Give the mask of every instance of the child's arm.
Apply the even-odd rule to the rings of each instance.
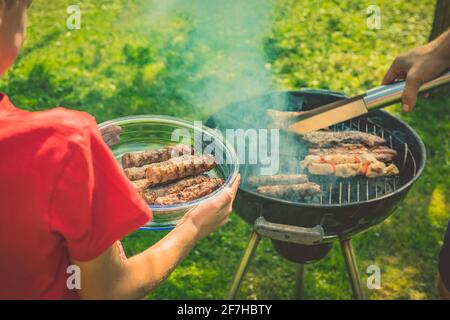
[[[171,232],[156,244],[145,251],[122,262],[116,251],[111,247],[95,259],[87,262],[72,261],[81,268],[81,288],[78,292],[82,299],[139,299],[144,297],[166,279],[178,264],[188,253],[197,241],[227,222],[231,209],[232,202],[239,184],[239,177],[228,192],[224,192],[186,214],[182,222]]]

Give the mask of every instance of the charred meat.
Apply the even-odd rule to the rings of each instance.
[[[211,178],[205,175],[195,175],[197,176],[190,177],[168,184],[158,186],[145,189],[141,193],[144,198],[148,204],[154,204],[156,199],[160,197],[178,193],[182,191],[186,188],[191,186],[200,184],[211,179]]]
[[[369,147],[372,147],[383,144],[386,142],[384,139],[375,135],[363,132],[357,131],[342,131],[338,132],[328,131],[315,131],[303,135],[303,139],[307,142],[321,147],[326,147],[335,146],[339,144],[345,143],[358,144],[362,144]]]
[[[335,147],[331,148],[309,148],[309,154],[314,155],[334,155],[338,154],[349,155],[361,155],[365,153],[371,154],[378,160],[384,162],[388,162],[393,160],[393,158],[397,156],[397,152],[394,150],[386,146],[376,146],[368,148],[361,144],[340,144]]]
[[[172,158],[166,161],[149,165],[145,169],[145,175],[151,186],[180,179],[191,176],[200,174],[213,169],[216,165],[215,158],[211,155],[191,156],[185,156],[176,158]]]
[[[375,155],[368,153],[364,153],[360,155],[329,154],[327,155],[308,155],[300,163],[301,167],[308,170],[309,173],[317,175],[333,175],[341,177],[349,177],[358,175],[362,175],[371,178],[385,176],[395,175],[399,173],[398,168],[393,164],[388,165],[376,159]]]
[[[296,200],[303,197],[309,196],[313,196],[320,193],[320,187],[317,183],[308,182],[307,183],[287,185],[281,185],[261,186],[257,188],[257,192],[265,195],[290,200]]]
[[[124,169],[124,172],[128,179],[132,181],[141,180],[146,180],[146,169],[150,167],[152,165],[144,165],[146,166],[138,167],[133,167]]]
[[[139,167],[150,164],[165,161],[171,158],[185,155],[189,155],[193,154],[194,150],[192,147],[183,144],[179,144],[174,146],[168,146],[163,148],[151,150],[147,150],[138,152],[133,152],[125,153],[122,157],[122,167],[124,168]]]
[[[192,185],[188,187],[184,188],[177,192],[163,196],[157,197],[154,202],[157,205],[171,205],[179,203],[188,202],[200,198],[209,194],[218,188],[223,184],[223,180],[218,178],[210,178],[198,184]]]
[[[142,179],[138,180],[132,181],[132,183],[137,191],[142,194],[142,193],[149,185],[149,184],[147,179]]]
[[[296,184],[300,184],[308,182],[308,178],[307,175],[301,174],[278,174],[280,175],[264,176],[251,176],[247,179],[247,183],[251,186],[255,187],[262,186],[275,185]]]

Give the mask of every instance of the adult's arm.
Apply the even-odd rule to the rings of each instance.
[[[420,87],[423,83],[433,79],[448,68],[450,68],[450,29],[431,42],[423,46],[414,49],[398,56],[394,61],[387,72],[383,80],[383,84],[387,84],[400,79],[406,79],[405,88],[402,97],[402,106],[403,110],[408,112],[412,110],[416,104],[418,91]]]

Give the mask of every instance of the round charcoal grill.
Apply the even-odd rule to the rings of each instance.
[[[227,298],[235,298],[249,264],[262,236],[270,238],[276,251],[285,258],[299,265],[296,288],[296,296],[301,297],[302,291],[304,264],[313,262],[325,257],[336,239],[340,242],[349,275],[353,293],[355,298],[362,299],[364,295],[353,249],[351,243],[351,237],[385,220],[396,208],[422,173],[425,163],[425,148],[420,138],[407,124],[384,111],[378,110],[367,115],[330,127],[332,131],[355,130],[371,133],[385,139],[389,147],[396,150],[398,154],[393,161],[400,171],[399,175],[392,177],[366,178],[362,177],[343,178],[309,175],[309,180],[318,183],[321,187],[321,193],[313,197],[307,197],[294,201],[290,201],[262,195],[245,182],[250,175],[260,175],[262,164],[240,164],[241,184],[234,205],[236,212],[248,223],[254,226],[249,242],[237,271]],[[231,104],[221,110],[207,121],[207,126],[225,131],[227,129],[265,129],[271,124],[266,115],[266,109],[276,109],[282,111],[304,111],[345,98],[342,94],[330,91],[305,89],[305,90],[274,93]],[[289,133],[280,132],[279,145],[280,173],[302,173],[298,162],[308,154],[308,146],[301,138]],[[250,151],[247,143],[246,155]],[[271,150],[270,143],[266,149]]]

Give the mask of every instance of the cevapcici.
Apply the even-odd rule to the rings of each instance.
[[[320,193],[320,187],[317,183],[307,182],[309,183],[285,185],[261,186],[257,188],[257,192],[270,196],[281,198],[295,198],[303,196],[309,196],[314,195]]]
[[[275,185],[296,184],[300,184],[308,182],[308,178],[307,175],[301,174],[278,174],[280,175],[264,176],[252,176],[247,179],[247,183],[251,186],[255,187],[260,186]]]
[[[195,176],[186,178],[176,182],[168,184],[150,188],[144,190],[141,193],[146,202],[150,204],[154,204],[156,198],[169,195],[170,194],[178,193],[182,191],[186,188],[191,186],[200,184],[211,179],[211,178],[205,175],[197,175]]]
[[[200,198],[209,194],[215,190],[223,184],[223,180],[218,178],[209,178],[209,179],[199,184],[193,185],[182,190],[182,191],[165,196],[159,197],[155,200],[155,205],[171,205],[173,204],[187,202]]]
[[[145,179],[146,181],[146,175],[145,171],[147,168],[151,166],[151,164],[140,167],[133,167],[124,169],[124,172],[127,177],[131,180],[133,181],[137,180],[141,180]]]
[[[185,155],[192,155],[194,151],[194,148],[183,144],[179,144],[174,146],[168,146],[163,148],[136,152],[131,152],[123,154],[122,159],[122,164],[123,168],[139,167],[150,164],[165,161],[171,158],[175,157],[179,157]]]
[[[199,156],[185,156],[176,158],[172,158],[166,161],[148,165],[145,170],[146,177],[150,185],[156,185],[161,183],[170,182],[190,176],[197,175],[213,169],[216,165],[215,158],[211,155],[203,155]]]

